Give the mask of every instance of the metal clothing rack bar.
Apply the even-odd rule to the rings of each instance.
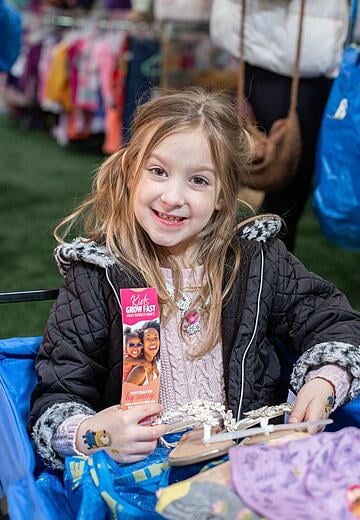
[[[183,34],[189,32],[208,32],[209,28],[209,24],[205,22],[192,22],[184,21],[162,20],[144,21],[146,20],[134,20],[123,18],[108,18],[102,10],[85,15],[71,15],[61,12],[47,12],[39,15],[28,12],[24,12],[25,20],[31,22],[36,22],[43,26],[45,25],[63,28],[87,28],[110,29],[119,30],[127,32],[134,31],[138,34],[152,32],[160,36],[165,29],[168,38],[178,33]]]
[[[155,25],[142,21],[136,21],[124,19],[113,19],[90,17],[80,17],[65,15],[52,15],[48,14],[43,17],[43,22],[49,25],[66,28],[82,28],[93,27],[101,29],[115,29],[125,31],[129,31],[134,29],[139,30],[140,33],[155,29]]]
[[[98,11],[87,14],[79,13],[71,15],[60,11],[48,11],[40,14],[36,14],[25,10],[23,14],[25,26],[33,30],[42,30],[46,28],[73,29],[85,29],[116,30],[126,32],[133,32],[140,35],[147,34],[157,34],[160,30],[160,26],[158,22],[150,22],[143,20],[132,20],[124,18],[108,18],[103,11]]]

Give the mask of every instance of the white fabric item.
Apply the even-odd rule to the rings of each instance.
[[[209,21],[212,0],[154,0],[154,13],[155,19],[160,20],[189,21],[193,22],[196,21]]]
[[[245,61],[252,65],[260,67],[285,76],[291,76],[295,57],[298,30],[300,6],[300,0],[247,0],[246,5],[245,30]],[[303,41],[300,65],[300,77],[316,77],[322,75],[329,77],[335,77],[340,63],[343,45],[346,39],[348,24],[348,7],[347,0],[307,0],[305,7]],[[213,41],[217,46],[225,49],[235,57],[239,57],[240,7],[240,0],[213,0],[210,22],[210,34]]]

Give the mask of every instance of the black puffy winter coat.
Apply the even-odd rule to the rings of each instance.
[[[335,363],[347,369],[353,375],[350,398],[360,392],[360,315],[352,310],[345,296],[330,283],[311,273],[287,250],[282,242],[274,237],[278,228],[278,221],[260,218],[243,230],[239,242],[242,252],[242,265],[230,296],[222,307],[222,339],[225,386],[228,404],[237,418],[250,409],[279,402],[284,398],[280,385],[281,367],[278,350],[279,345],[286,346],[289,354],[297,358],[291,378],[293,389],[298,392],[309,369],[328,363]],[[68,414],[87,407],[97,411],[120,402],[121,393],[122,353],[122,325],[118,294],[121,287],[143,287],[145,283],[137,273],[130,274],[120,267],[104,248],[93,243],[85,244],[78,240],[57,249],[57,260],[66,279],[49,317],[43,342],[36,363],[39,382],[32,396],[31,426],[41,417],[46,417],[45,426],[51,423],[51,411],[56,417],[56,403],[69,403]],[[38,431],[37,442],[45,442]]]

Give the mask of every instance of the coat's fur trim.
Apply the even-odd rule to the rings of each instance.
[[[347,398],[344,402],[356,398],[360,393],[360,346],[356,346],[351,344],[336,341],[326,342],[315,345],[303,353],[294,366],[291,378],[291,385],[297,393],[305,382],[305,378],[308,371],[322,365],[331,364],[335,364],[347,370],[352,377],[352,383]]]
[[[251,218],[250,221],[246,221],[244,227],[241,223],[240,226],[241,232],[240,236],[245,239],[250,240],[255,240],[260,242],[264,242],[271,238],[275,236],[280,232],[282,225],[282,221],[279,216],[273,215],[264,215]]]
[[[54,469],[64,469],[64,464],[63,460],[52,447],[52,439],[58,427],[63,421],[69,417],[77,414],[94,415],[95,411],[88,407],[82,404],[74,402],[64,402],[60,403],[56,403],[50,407],[39,417],[34,426],[32,432],[32,437],[35,443],[38,453],[47,465]]]
[[[80,237],[71,242],[60,245],[55,249],[54,255],[60,274],[64,276],[72,263],[81,261],[93,264],[98,266],[104,268],[114,265],[117,261],[115,257],[103,246],[99,245],[94,242],[87,242],[86,239]],[[277,235],[281,229],[282,223],[281,219],[275,215],[265,215],[250,218],[238,226],[240,237],[248,240],[265,241]]]
[[[54,256],[59,270],[63,277],[64,276],[72,263],[80,261],[93,264],[103,268],[116,264],[116,260],[105,247],[95,243],[96,242],[87,242],[86,239],[78,238],[71,242],[60,245],[55,249]]]

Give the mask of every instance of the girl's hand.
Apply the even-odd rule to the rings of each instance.
[[[84,420],[79,426],[76,437],[76,449],[85,455],[89,455],[100,449],[104,449],[115,461],[123,463],[132,463],[146,458],[156,447],[158,438],[165,434],[165,425],[145,426],[138,423],[148,416],[156,415],[160,413],[162,409],[161,405],[157,404],[150,404],[148,405],[139,405],[127,410],[122,410],[119,405],[112,406]]]
[[[319,378],[314,378],[303,386],[298,393],[293,410],[289,419],[290,424],[304,421],[311,421],[323,419],[327,419],[334,401],[333,388],[327,381]],[[309,433],[315,433],[318,429],[315,427],[308,429]]]

